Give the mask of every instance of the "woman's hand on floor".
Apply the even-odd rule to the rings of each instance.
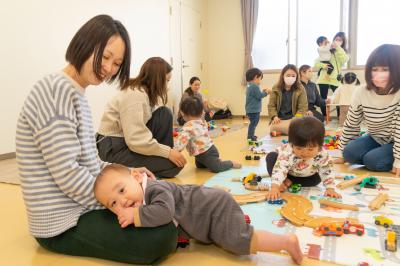
[[[182,153],[174,149],[171,149],[169,155],[168,159],[173,162],[173,163],[179,167],[184,167],[185,163],[186,165],[186,160]]]
[[[394,175],[395,173],[395,177],[399,178],[400,176],[400,168],[393,167],[392,172]]]

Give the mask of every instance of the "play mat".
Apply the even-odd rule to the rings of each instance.
[[[386,251],[385,246],[385,240],[387,236],[387,230],[384,226],[375,224],[375,217],[382,216],[393,221],[389,228],[397,234],[397,241],[400,242],[400,184],[382,184],[381,190],[369,188],[363,188],[359,191],[355,190],[353,186],[341,190],[337,189],[343,198],[337,201],[358,207],[359,211],[340,209],[321,205],[318,200],[324,199],[322,187],[302,188],[296,195],[301,196],[304,201],[309,203],[313,210],[307,215],[312,216],[327,216],[337,218],[343,218],[358,219],[358,223],[364,225],[364,234],[360,236],[353,234],[344,234],[340,236],[318,236],[313,234],[313,229],[305,226],[296,226],[281,216],[280,211],[287,203],[280,205],[272,205],[265,201],[241,205],[244,213],[249,215],[253,226],[257,229],[268,230],[279,234],[294,233],[298,236],[305,256],[319,260],[332,262],[345,265],[357,265],[363,262],[372,265],[400,265],[400,252],[398,242],[396,252]],[[209,187],[220,186],[230,189],[231,194],[243,194],[252,192],[244,188],[241,182],[234,182],[231,178],[243,177],[252,172],[261,175],[265,175],[265,168],[245,166],[241,169],[232,170],[215,175],[204,184]],[[389,199],[379,210],[371,211],[368,207],[369,203],[381,192],[389,194]],[[262,252],[255,256],[264,256]],[[344,181],[337,179],[337,183]]]

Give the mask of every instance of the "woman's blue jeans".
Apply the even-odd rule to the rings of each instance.
[[[382,145],[377,142],[369,135],[365,135],[354,140],[350,141],[343,151],[343,156],[345,161],[351,164],[360,164],[365,165],[366,168],[372,171],[377,171],[382,172],[391,171],[393,166],[394,159],[393,152],[393,143],[386,144]]]

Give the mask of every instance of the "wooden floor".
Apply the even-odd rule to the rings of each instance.
[[[0,183],[0,265],[13,265],[24,266],[28,265],[43,266],[88,265],[90,266],[109,265],[126,265],[104,260],[82,257],[75,257],[57,254],[49,252],[40,247],[28,233],[27,220],[23,201],[19,185],[13,185]],[[222,265],[226,266],[241,265],[292,265],[290,258],[286,256],[277,254],[270,254],[264,261],[257,261],[257,258],[241,257],[232,255],[212,245],[207,246],[195,243],[192,243],[189,248],[184,249],[180,249],[175,253],[169,256],[161,265],[189,265],[193,266],[202,265]],[[247,127],[230,133],[215,139],[215,143],[219,150],[222,158],[230,159],[239,161],[247,165],[253,165],[264,164],[264,160],[258,161],[245,161],[244,156],[249,153],[245,151]],[[181,184],[202,184],[214,174],[208,172],[204,170],[197,170],[194,165],[194,158],[188,158],[188,164],[174,181]],[[0,161],[0,171],[1,175],[17,176],[15,164],[15,160]],[[256,132],[257,136],[263,136],[267,134],[267,125],[266,118],[262,118]],[[327,263],[306,259],[302,265],[334,265]],[[361,173],[365,171],[361,169],[348,169],[347,166],[339,166],[343,172],[350,172]],[[234,123],[242,123],[242,119],[235,119]]]

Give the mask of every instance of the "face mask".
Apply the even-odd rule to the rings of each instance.
[[[285,76],[284,79],[285,84],[289,86],[293,85],[295,83],[296,79],[296,77],[289,77]]]
[[[372,71],[372,81],[374,85],[378,88],[387,88],[389,81],[390,72],[388,71]]]
[[[341,46],[343,43],[343,41],[335,41],[335,42],[337,46]]]

